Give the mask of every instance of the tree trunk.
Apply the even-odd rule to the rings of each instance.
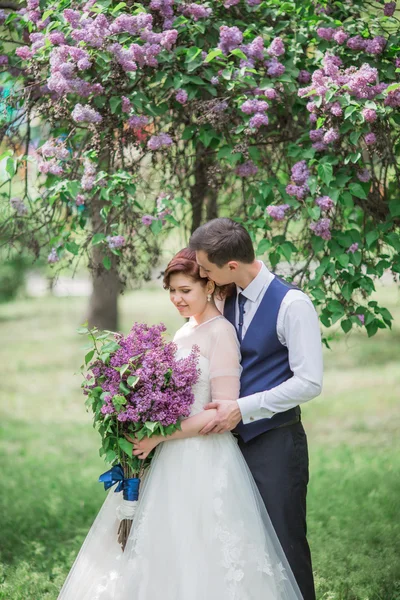
[[[111,267],[108,271],[102,263],[103,259],[106,254],[101,244],[92,247],[90,268],[92,277],[93,288],[89,303],[88,316],[88,321],[89,327],[95,326],[101,330],[105,330],[118,331],[118,299],[121,289],[121,285],[118,273],[117,262],[117,257],[111,253]],[[101,232],[104,227],[104,223],[100,216],[100,211],[103,204],[96,195],[92,200],[92,224],[94,232]]]
[[[218,206],[217,202],[218,196],[218,189],[214,187],[208,189],[207,202],[207,208],[206,215],[207,221],[211,220],[218,217]]]
[[[204,200],[207,193],[208,186],[207,175],[206,171],[208,166],[206,156],[201,148],[197,148],[194,169],[195,182],[190,191],[190,200],[192,207],[192,219],[191,234],[201,225]]]

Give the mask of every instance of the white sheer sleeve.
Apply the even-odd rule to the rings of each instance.
[[[210,369],[210,379],[212,400],[237,400],[239,396],[241,368],[240,362],[241,358],[239,344],[234,327],[226,319],[219,319],[214,323],[216,326],[213,332],[209,357]]]

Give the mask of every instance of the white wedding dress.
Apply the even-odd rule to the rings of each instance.
[[[301,600],[302,596],[289,567],[253,478],[232,434],[227,432],[164,442],[158,445],[150,468],[141,483],[139,499],[125,553],[121,549],[117,541],[118,520],[115,511],[122,500],[122,494],[111,489],[91,528],[59,595],[59,600]],[[199,365],[201,372],[199,380],[194,388],[195,398],[191,414],[197,414],[212,399],[237,399],[239,390],[240,358],[236,333],[233,326],[221,315],[199,325],[192,319],[177,331],[174,340],[178,347],[178,357],[187,355],[194,344],[198,345],[201,353]]]

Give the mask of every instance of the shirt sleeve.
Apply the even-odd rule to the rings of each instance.
[[[240,385],[240,377],[242,368],[240,364],[241,357],[239,344],[234,327],[227,320],[220,320],[218,330],[211,343],[212,345],[209,358],[210,364],[210,379],[212,400],[237,400],[239,395]]]
[[[321,337],[318,316],[311,302],[306,298],[304,299],[296,299],[287,306],[283,323],[282,342],[287,346],[289,363],[293,376],[284,382],[271,389],[240,398],[238,401],[244,424],[263,418],[269,418],[276,414],[290,409],[319,395],[322,389],[323,362]]]

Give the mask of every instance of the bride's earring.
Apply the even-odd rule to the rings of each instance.
[[[207,297],[207,301],[210,302],[211,302],[211,294],[208,294]]]

